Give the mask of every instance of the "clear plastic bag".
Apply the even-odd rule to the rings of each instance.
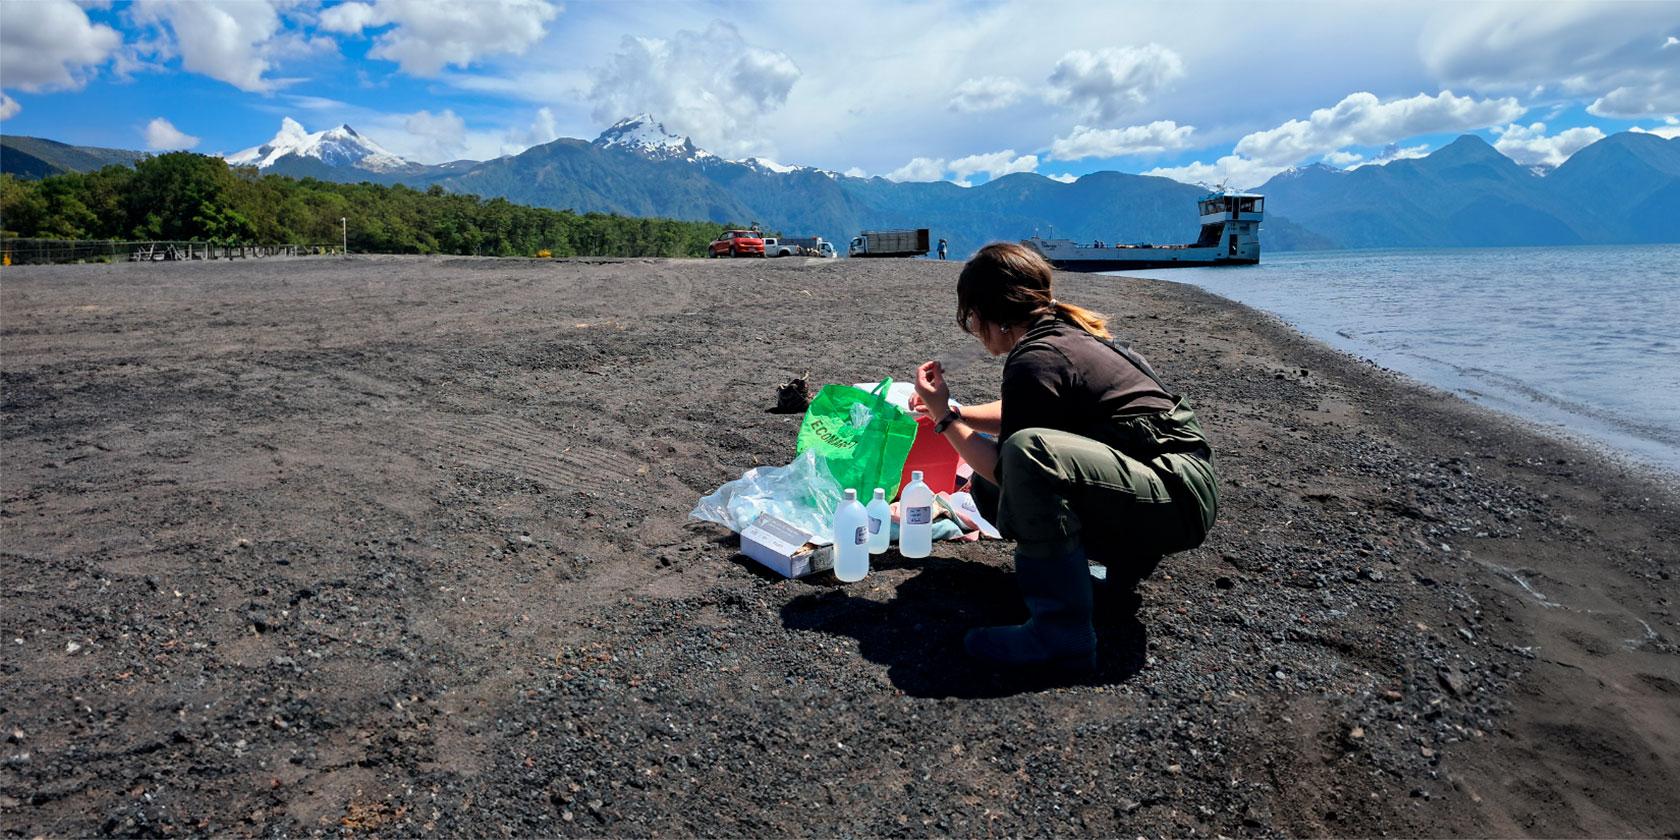
[[[835,511],[843,495],[841,488],[831,475],[821,454],[814,450],[807,450],[786,466],[768,466],[751,468],[740,478],[723,485],[711,494],[702,498],[690,517],[723,525],[738,533],[762,513],[768,513],[814,536],[819,543],[827,543],[833,526]]]

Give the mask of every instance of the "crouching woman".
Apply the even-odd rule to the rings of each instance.
[[[1052,291],[1053,269],[1038,253],[1017,244],[997,243],[985,247],[963,267],[957,289],[957,323],[994,355],[1006,355],[1000,401],[953,410],[941,364],[929,361],[918,368],[913,406],[926,412],[975,472],[974,496],[1005,537],[1016,541],[1016,578],[1031,617],[1024,625],[972,629],[963,640],[969,655],[996,665],[1089,668],[1095,665],[1090,559],[1106,563],[1111,577],[1141,577],[1162,555],[1199,546],[1214,522],[1218,500],[1211,450],[1188,403],[1168,389],[1143,358],[1112,338],[1101,315],[1055,299]]]

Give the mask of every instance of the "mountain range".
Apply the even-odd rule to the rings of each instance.
[[[1207,188],[1156,177],[1099,171],[1066,183],[1031,173],[1010,174],[970,188],[947,182],[897,182],[757,159],[726,160],[667,130],[648,114],[622,120],[591,141],[563,138],[497,159],[426,165],[404,160],[347,126],[311,133],[289,118],[270,142],[227,156],[228,163],[296,177],[440,188],[550,208],[762,225],[789,235],[819,235],[842,242],[862,228],[929,227],[962,255],[993,239],[1019,239],[1034,233],[1115,242],[1190,242],[1195,236],[1194,202]],[[1680,241],[1680,140],[1626,131],[1599,140],[1548,173],[1523,168],[1475,135],[1466,135],[1426,156],[1344,171],[1318,164],[1282,173],[1255,190],[1268,198],[1263,247],[1269,250],[1336,248],[1549,245]],[[27,178],[138,161],[140,152],[70,146],[38,138],[0,136],[0,171]]]
[[[1267,196],[1267,209],[1286,213],[1290,219],[1348,248],[1607,244],[1680,241],[1680,218],[1674,210],[1680,200],[1680,141],[1651,134],[1625,132],[1609,136],[1578,151],[1555,170],[1542,174],[1518,165],[1477,136],[1465,135],[1425,157],[1344,171],[1317,165],[1277,175],[1257,190]]]
[[[93,147],[75,146],[47,139],[24,136],[0,135],[0,172],[24,179],[35,179],[66,172],[92,171],[111,165],[131,165],[148,156],[143,152]]]

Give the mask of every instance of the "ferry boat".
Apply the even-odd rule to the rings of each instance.
[[[1198,201],[1201,229],[1196,243],[1171,245],[1094,243],[1082,244],[1066,239],[1044,239],[1035,235],[1021,243],[1038,252],[1057,269],[1094,272],[1133,269],[1258,264],[1260,255],[1259,229],[1263,214],[1263,195],[1220,190],[1207,195]]]

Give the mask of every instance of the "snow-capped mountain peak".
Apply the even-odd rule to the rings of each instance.
[[[1340,175],[1345,174],[1350,171],[1321,162],[1316,162],[1305,166],[1289,167],[1273,177],[1290,179],[1319,174]]]
[[[620,120],[604,131],[593,142],[594,147],[622,149],[654,161],[682,160],[710,166],[732,164],[746,167],[760,174],[779,175],[807,172],[816,172],[833,179],[840,177],[838,173],[814,167],[784,164],[765,157],[752,157],[726,160],[720,156],[696,146],[690,137],[672,133],[650,114],[643,113]]]
[[[594,145],[604,148],[621,148],[654,160],[684,159],[694,161],[717,157],[711,153],[697,148],[689,137],[672,134],[651,115],[646,113],[622,119],[601,133],[594,141]]]
[[[809,168],[808,167],[785,165],[769,158],[757,157],[751,157],[741,160],[733,161],[767,174],[786,174]]]
[[[360,135],[348,125],[311,133],[291,117],[285,117],[276,135],[265,144],[226,156],[227,163],[236,166],[255,166],[262,170],[268,168],[287,155],[314,158],[330,166],[348,166],[376,172],[391,171],[411,166],[410,162],[389,151],[370,139]]]
[[[837,179],[842,176],[836,172],[818,167],[802,165],[789,165],[764,157],[751,157],[732,161],[731,162],[745,166],[761,174],[772,175],[784,175],[796,173],[815,173],[823,175],[831,179]]]

